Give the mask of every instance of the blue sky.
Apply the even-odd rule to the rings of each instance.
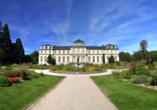
[[[14,44],[17,38],[21,38],[25,50],[25,54],[30,54],[35,50],[39,49],[41,45],[48,44],[60,46],[71,46],[73,41],[79,38],[87,43],[85,45],[92,46],[99,46],[108,44],[108,43],[117,45],[120,51],[128,52],[131,54],[135,51],[139,50],[139,43],[143,40],[148,40],[148,51],[157,50],[157,0],[0,0],[0,20],[3,25],[7,23],[9,27],[11,39]]]

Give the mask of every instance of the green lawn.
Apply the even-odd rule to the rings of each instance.
[[[43,96],[47,93],[59,83],[64,77],[60,76],[54,76],[46,75],[44,76],[39,78],[31,81],[21,81],[21,83],[13,85],[13,86],[8,87],[4,87],[0,88],[0,110],[11,110],[26,109],[37,101]],[[36,73],[30,72],[34,74]],[[0,75],[2,73],[1,71]]]
[[[155,90],[142,87],[133,85],[132,86],[131,81],[123,81],[113,77],[110,76],[112,75],[105,75],[103,76],[91,76],[92,79],[100,89],[109,99],[119,110],[157,110],[157,91]]]

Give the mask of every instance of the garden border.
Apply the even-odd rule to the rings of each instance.
[[[61,72],[57,71],[49,70],[49,72],[54,73],[67,74],[89,74],[102,73],[107,72],[107,70],[101,71],[97,71],[85,72]]]

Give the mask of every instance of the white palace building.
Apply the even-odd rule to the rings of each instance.
[[[79,61],[79,63],[85,63],[102,64],[103,62],[103,52],[105,55],[105,63],[108,63],[108,58],[112,55],[114,56],[115,60],[115,61],[119,61],[119,50],[117,46],[115,45],[110,44],[99,46],[86,46],[85,42],[79,39],[72,43],[72,46],[58,46],[54,45],[54,46],[48,44],[46,45],[42,45],[39,50],[39,64],[48,64],[47,61],[48,55],[51,54],[53,58],[57,59],[56,60],[56,64],[60,64],[62,63],[67,64]]]

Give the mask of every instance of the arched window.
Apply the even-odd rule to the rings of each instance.
[[[90,55],[88,58],[88,62],[90,62]]]
[[[67,58],[67,62],[69,62],[69,55]]]
[[[41,55],[41,63],[43,61],[43,57]]]
[[[97,62],[99,62],[99,56],[97,56]]]
[[[45,63],[47,61],[47,57],[45,55]]]
[[[63,56],[63,62],[65,62],[65,56]]]
[[[60,62],[60,55],[58,58],[58,62]]]
[[[95,62],[95,56],[93,56],[93,62]]]
[[[115,50],[117,48],[115,45]]]

